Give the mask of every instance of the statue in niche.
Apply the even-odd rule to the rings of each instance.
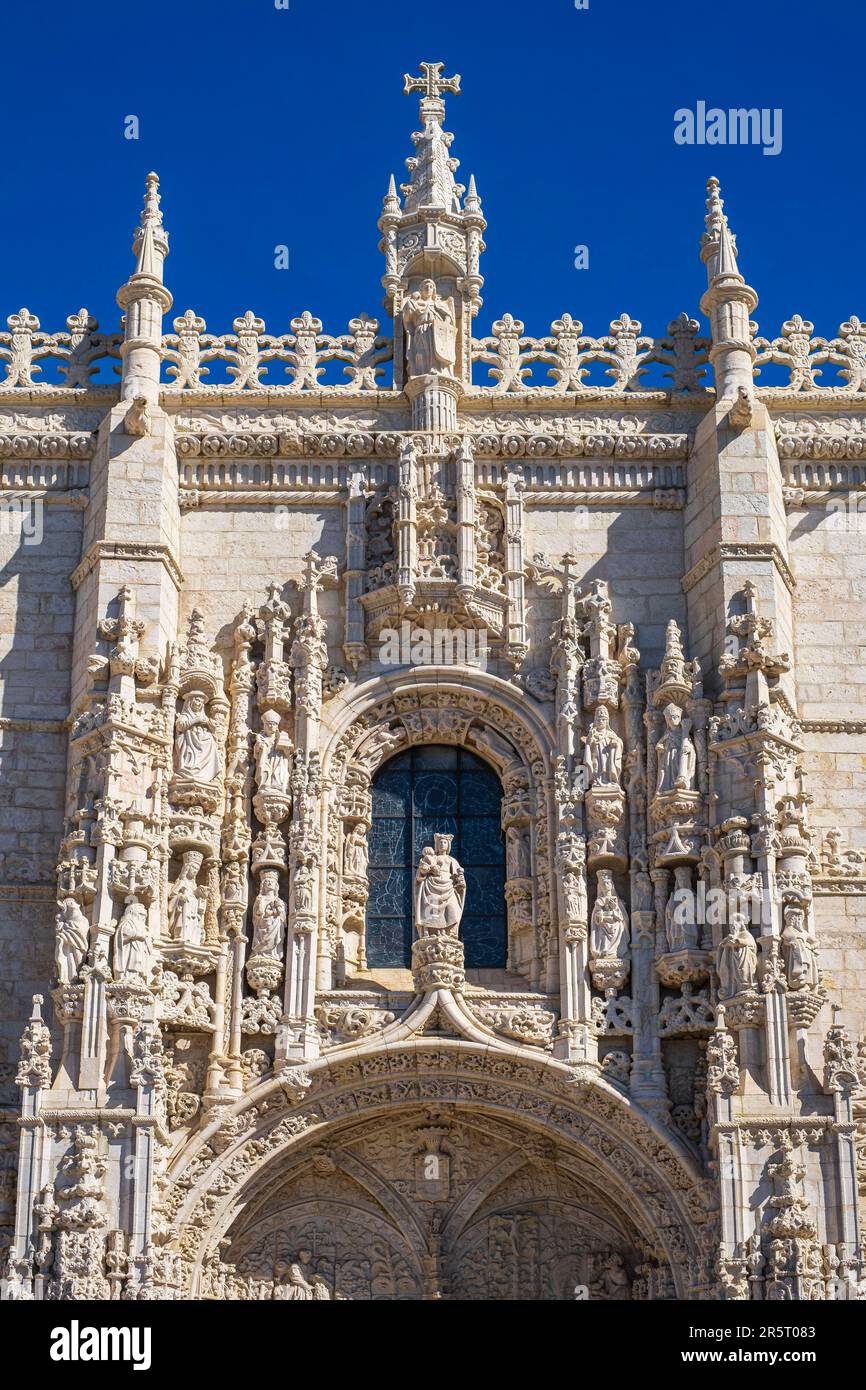
[[[566,916],[571,921],[585,922],[587,903],[585,883],[578,875],[572,872],[567,872],[563,878],[563,897]]]
[[[280,729],[280,715],[276,711],[266,710],[262,716],[262,731],[256,736],[255,744],[256,782],[259,791],[268,791],[288,795],[291,770],[291,758],[293,746],[288,734]]]
[[[364,879],[367,875],[368,859],[367,832],[365,825],[361,822],[357,822],[353,827],[345,841],[344,850],[344,872],[347,876]]]
[[[125,899],[125,909],[117,926],[114,942],[114,971],[117,978],[122,979],[134,976],[146,980],[149,974],[151,962],[151,952],[146,907],[132,896]]]
[[[597,877],[598,890],[590,925],[590,955],[592,959],[617,957],[623,959],[627,956],[629,944],[627,920],[623,903],[617,894],[612,873],[608,870],[600,870]]]
[[[451,301],[439,297],[435,281],[427,277],[418,290],[405,299],[402,314],[407,341],[406,353],[409,377],[435,374],[450,374],[454,371],[456,359],[456,327],[454,309]]]
[[[423,926],[446,926],[456,931],[463,913],[466,891],[466,884],[462,867],[450,853],[453,835],[435,834],[433,847],[427,846],[423,850],[416,875],[416,923],[419,929]]]
[[[184,853],[180,874],[170,888],[168,905],[169,931],[173,940],[192,945],[201,945],[204,933],[202,917],[207,897],[207,889],[198,885],[197,878],[203,856],[197,852]]]
[[[809,933],[806,911],[797,904],[790,904],[784,908],[784,923],[781,939],[789,985],[792,990],[806,987],[817,989],[820,981],[815,940]]]
[[[698,936],[697,926],[693,919],[694,913],[694,895],[691,890],[691,869],[688,865],[675,868],[675,887],[668,900],[665,910],[665,932],[669,952],[676,952],[693,949],[697,946]]]
[[[512,825],[507,828],[506,835],[506,858],[508,879],[529,879],[531,875],[531,855],[528,830]]]
[[[193,692],[184,697],[182,711],[177,717],[175,727],[175,770],[177,774],[202,783],[212,783],[220,777],[220,760],[218,744],[214,735],[214,723],[208,718],[205,697],[199,693]]]
[[[292,877],[292,888],[294,912],[304,914],[312,912],[313,908],[313,890],[314,874],[311,860],[300,858],[295,865]]]
[[[745,915],[733,913],[729,934],[722,939],[719,945],[717,966],[720,985],[720,996],[724,999],[731,998],[742,992],[753,990],[756,984],[758,955],[756,941],[748,926]]]
[[[595,712],[592,725],[585,742],[584,763],[590,786],[621,787],[622,756],[623,742],[610,725],[609,711],[605,705],[599,705]]]
[[[278,960],[282,959],[287,917],[285,905],[279,895],[279,873],[275,870],[265,870],[261,873],[259,891],[253,905],[253,941],[252,948],[254,956],[267,956]]]
[[[692,721],[686,718],[679,706],[669,703],[663,711],[666,727],[666,731],[656,745],[658,775],[656,794],[677,790],[694,790],[696,769],[696,750],[690,735]]]
[[[60,909],[56,917],[55,962],[60,985],[72,984],[76,980],[87,951],[89,938],[90,924],[79,904],[72,898],[66,898],[60,905]]]

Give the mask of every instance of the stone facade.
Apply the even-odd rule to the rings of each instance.
[[[167,241],[156,176],[149,175],[119,333],[102,334],[84,309],[51,335],[23,308],[0,336],[0,498],[3,508],[1,872],[4,1292],[7,1298],[571,1299],[578,1285],[599,1299],[856,1298],[862,1289],[857,1160],[866,1106],[866,678],[862,675],[865,562],[856,513],[866,479],[866,327],[853,317],[828,341],[798,316],[761,340],[716,181],[710,180],[703,245],[709,338],[683,313],[656,339],[623,314],[597,339],[566,313],[539,339],[509,314],[476,338],[485,221],[475,183],[458,184],[442,99],[460,83],[426,63],[405,85],[422,100],[407,184],[389,186],[380,220],[389,336],[365,313],[333,336],[307,311],[276,335],[249,311],[218,336],[190,309],[165,334]],[[396,853],[406,817],[420,838]],[[385,658],[395,634],[412,648]]]

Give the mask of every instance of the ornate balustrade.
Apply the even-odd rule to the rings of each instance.
[[[567,313],[552,323],[550,336],[539,338],[524,336],[524,323],[508,313],[493,324],[492,336],[473,340],[473,361],[488,364],[495,394],[544,390],[551,393],[610,394],[649,389],[641,382],[651,363],[666,367],[661,388],[676,393],[700,392],[706,372],[709,342],[697,336],[699,324],[684,313],[670,323],[665,338],[657,339],[641,335],[641,323],[624,314],[610,324],[610,333],[596,339],[583,333],[583,325]],[[534,376],[534,367],[547,363],[553,384],[546,386]],[[592,365],[603,365],[610,384],[590,379]]]
[[[25,307],[7,318],[8,332],[0,332],[0,362],[5,368],[5,374],[0,382],[0,389],[19,387],[27,388],[50,387],[52,382],[39,382],[33,379],[43,373],[42,361],[52,360],[61,386],[76,388],[85,388],[95,384],[93,379],[99,374],[99,364],[109,359],[119,359],[122,333],[98,333],[98,322],[83,308],[66,318],[67,332],[42,333],[39,319]]]
[[[641,333],[642,324],[625,313],[610,323],[610,333],[596,338],[584,333],[582,324],[567,313],[552,323],[549,336],[526,336],[523,322],[507,313],[493,324],[491,335],[472,339],[472,364],[477,376],[487,367],[487,381],[474,381],[471,394],[600,396],[662,391],[675,395],[703,394],[711,385],[709,340],[698,335],[699,323],[684,313],[670,323],[665,336],[656,338]],[[208,334],[205,320],[191,309],[173,320],[174,332],[163,335],[164,386],[168,391],[282,390],[288,394],[327,390],[350,394],[392,389],[393,339],[379,334],[379,322],[364,313],[350,320],[346,334],[323,334],[321,321],[308,311],[291,320],[289,334],[267,334],[264,320],[249,310],[234,320],[232,334]],[[43,333],[39,319],[25,308],[7,317],[8,332],[0,332],[0,390],[100,387],[118,376],[122,333],[102,333],[85,308],[68,317],[66,331]],[[758,382],[758,394],[770,397],[818,393],[851,398],[866,392],[866,324],[852,315],[831,340],[814,335],[814,324],[797,314],[783,324],[780,335],[772,339],[757,336],[757,324],[751,324],[756,380],[766,376],[765,368],[780,369],[781,380]]]

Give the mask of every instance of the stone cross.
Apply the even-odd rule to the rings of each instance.
[[[423,92],[426,100],[439,101],[444,92],[460,94],[460,74],[450,78],[442,78],[443,62],[422,62],[420,65],[423,76],[414,77],[404,73],[404,94],[409,95],[415,92]]]

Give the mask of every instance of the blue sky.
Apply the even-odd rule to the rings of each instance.
[[[799,0],[728,0],[725,5],[596,0],[579,12],[571,0],[435,0],[397,6],[297,0],[279,11],[271,0],[62,4],[51,1],[4,14],[6,73],[1,95],[3,153],[0,317],[27,305],[46,329],[63,327],[66,315],[84,305],[107,327],[117,326],[116,291],[131,267],[130,244],[149,168],[159,172],[171,249],[166,275],[178,313],[193,306],[218,333],[248,307],[265,318],[269,332],[287,332],[290,317],[309,307],[335,333],[362,309],[382,318],[377,222],[389,173],[404,177],[418,101],[402,95],[402,73],[431,58],[462,74],[462,94],[447,101],[461,179],[475,172],[488,223],[480,331],[508,309],[539,334],[566,309],[597,334],[625,310],[656,334],[683,308],[695,314],[705,279],[698,255],[707,176],[719,176],[747,280],[758,290],[761,332],[773,336],[790,313],[801,312],[827,337],[853,312],[866,319],[862,66],[866,20],[862,0],[820,6]],[[684,147],[674,143],[674,111],[702,100],[709,106],[782,108],[784,146],[775,158],[754,147]],[[276,244],[290,247],[290,270],[274,269]],[[139,116],[140,139],[124,139],[124,116]],[[589,270],[574,269],[574,246],[589,247]]]

